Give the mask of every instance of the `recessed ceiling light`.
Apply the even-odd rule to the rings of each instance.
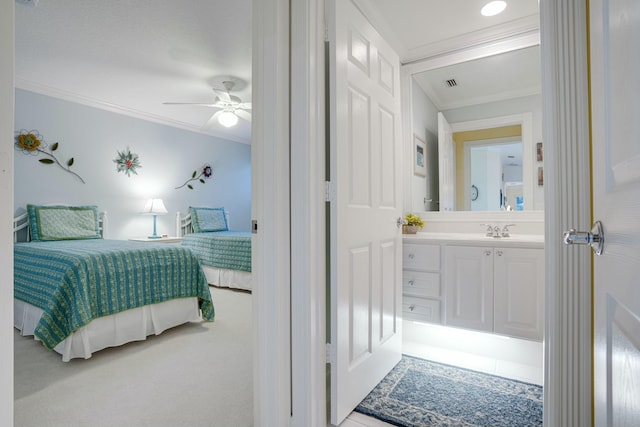
[[[481,14],[484,16],[493,16],[498,14],[502,12],[506,7],[506,1],[499,0],[497,1],[492,1],[486,4],[481,10]]]

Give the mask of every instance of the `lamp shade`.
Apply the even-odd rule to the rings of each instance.
[[[163,203],[162,199],[149,199],[146,203],[142,213],[145,214],[160,215],[168,213]]]
[[[223,111],[218,117],[218,122],[222,125],[226,127],[231,127],[237,124],[238,120],[238,116],[232,112],[230,111]]]

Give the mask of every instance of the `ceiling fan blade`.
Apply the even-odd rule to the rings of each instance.
[[[236,111],[235,109],[235,114],[239,117],[249,122],[251,122],[251,114],[248,112],[244,110],[237,109]]]
[[[229,93],[225,91],[217,89],[213,89],[214,91],[220,99],[221,101],[226,102],[232,102],[231,98]]]
[[[222,112],[222,110],[221,110],[219,111],[218,111],[211,116],[203,126],[203,128],[208,128],[212,126],[213,124],[217,122],[218,115],[219,116]]]
[[[252,103],[250,102],[244,102],[237,105],[239,106],[235,107],[238,108],[248,110],[252,109]]]

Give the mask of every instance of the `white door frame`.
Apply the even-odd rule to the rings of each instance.
[[[590,222],[589,206],[590,192],[586,50],[586,0],[546,0],[541,3],[541,36],[542,40],[545,165],[548,185],[545,192],[546,283],[545,369],[545,425],[551,427],[591,426],[591,349],[590,258],[574,251],[570,255],[560,243],[560,233],[568,227],[586,227]],[[294,413],[288,426],[325,426],[326,398],[320,373],[325,369],[321,336],[300,337],[294,334],[291,344],[293,354],[300,357],[290,374],[284,371],[255,372],[256,382],[273,379],[272,388],[256,386],[255,403],[256,426],[284,425],[278,415],[289,409]],[[314,167],[321,168],[319,160],[310,159],[308,154],[323,152],[323,114],[309,97],[310,89],[296,86],[296,90],[305,91],[306,95],[291,99],[291,109],[308,120],[291,123],[292,134],[302,136],[291,140],[292,164],[308,168],[307,184],[291,187],[291,200],[316,202],[324,198],[322,186],[311,182],[318,172]],[[292,262],[299,268],[291,279],[291,288],[306,287],[305,292],[292,294],[286,285],[271,290],[281,294],[269,298],[283,301],[290,297],[292,305],[292,322],[320,335],[327,301],[322,297],[326,285],[319,280],[308,280],[312,273],[324,271],[325,261],[317,251],[292,254]],[[290,34],[297,54],[292,56],[292,74],[302,73],[300,84],[322,86],[319,70],[323,67],[320,43],[309,43],[310,32],[317,30],[323,0],[296,0],[295,23]],[[268,370],[285,353],[282,341],[256,338],[256,359],[267,361],[257,367]],[[318,236],[318,211],[308,207],[295,215],[300,224],[306,223],[306,230],[292,235],[296,245]],[[262,24],[273,27],[272,14],[259,12],[289,5],[287,0],[255,0],[254,4],[255,30]],[[271,322],[267,312],[256,310],[256,336],[280,336],[281,325]],[[265,144],[263,151],[275,150],[279,168],[288,160],[288,151],[276,149],[284,143],[271,135],[260,135],[257,129],[253,140]],[[274,53],[287,56],[289,49],[286,39],[271,37],[262,41],[263,48],[255,47],[254,56]],[[260,200],[268,200],[279,192],[275,184],[262,186]],[[274,89],[264,86],[260,95],[254,86],[254,99],[270,100]],[[278,283],[278,276],[271,270],[260,276],[260,283]],[[290,408],[290,394],[304,393],[304,403]],[[273,205],[275,218],[289,215],[289,209]],[[268,170],[253,170],[262,179],[269,174]],[[269,63],[274,69],[261,71],[277,75],[277,64]],[[267,247],[282,251],[281,259],[289,255],[283,247]],[[279,118],[278,127],[286,120]],[[316,367],[302,372],[303,367]],[[291,384],[291,390],[281,384]],[[256,298],[257,305],[264,302]],[[574,54],[579,63],[574,63]]]
[[[252,218],[258,221],[258,233],[254,236],[253,269],[258,281],[253,293],[254,314],[254,426],[326,426],[326,367],[325,362],[326,320],[325,204],[324,197],[325,165],[324,0],[253,0],[253,38],[252,195]]]
[[[326,296],[327,278],[326,241],[325,182],[328,178],[325,168],[326,141],[325,134],[325,50],[324,1],[295,1],[291,3],[292,24],[291,79],[291,118],[291,233],[292,237],[291,248],[292,353],[292,413],[291,426],[325,426],[327,422],[326,402],[327,382],[326,359],[327,303]]]
[[[0,340],[3,344],[0,356],[0,426],[13,426],[14,397],[13,376],[14,345],[13,318],[13,286],[8,284],[13,284],[13,231],[11,226],[14,212],[13,205],[13,167],[14,149],[13,144],[14,130],[14,13],[15,2],[0,2],[0,65],[0,199],[4,201],[0,207],[0,285]]]
[[[532,209],[534,197],[534,173],[533,168],[535,147],[533,133],[533,112],[524,112],[524,113],[463,122],[451,123],[452,133],[516,125],[521,125],[521,133],[520,138],[522,142],[523,185],[525,206],[529,206],[528,211]],[[465,178],[463,182],[458,184],[463,186],[464,195],[463,200],[468,203],[470,200],[470,182],[468,178],[469,169],[465,167]],[[468,153],[465,142],[465,157]],[[465,164],[469,164],[467,158],[465,158]]]
[[[570,250],[562,244],[561,233],[571,228],[590,230],[591,226],[590,143],[588,106],[587,21],[587,0],[546,0],[541,2],[541,47],[543,87],[543,116],[545,160],[545,184],[545,202],[545,261],[546,269],[545,332],[544,425],[551,427],[592,426],[592,358],[591,252]]]

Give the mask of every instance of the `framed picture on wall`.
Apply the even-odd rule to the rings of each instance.
[[[414,174],[420,176],[426,176],[426,142],[416,135],[414,135]]]

